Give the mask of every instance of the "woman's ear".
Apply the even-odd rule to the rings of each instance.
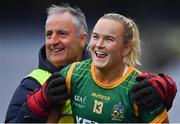
[[[80,38],[80,44],[81,48],[85,48],[87,37],[88,36],[86,32],[82,32],[84,33],[81,33]]]
[[[122,52],[122,56],[126,56],[131,52],[133,45],[132,43],[129,43],[125,45]]]

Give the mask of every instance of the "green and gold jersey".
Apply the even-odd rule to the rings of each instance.
[[[144,110],[137,106],[133,100],[130,92],[131,88],[136,82],[135,78],[141,73],[134,67],[128,65],[128,69],[123,76],[119,78],[119,80],[113,83],[109,84],[105,84],[97,80],[94,71],[94,66],[91,59],[78,63],[74,63],[70,65],[64,69],[60,72],[66,79],[67,86],[71,95],[71,101],[72,111],[74,118],[77,123],[125,123],[129,122],[133,123],[138,122],[161,122],[165,120],[167,116],[167,113],[163,105],[155,110],[149,112]]]

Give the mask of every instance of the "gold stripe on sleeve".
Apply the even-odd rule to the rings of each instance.
[[[68,92],[70,92],[70,87],[72,74],[74,68],[77,63],[76,61],[75,63],[73,63],[68,71],[66,78],[66,84]]]
[[[149,123],[161,123],[166,119],[168,115],[167,114],[167,110],[165,108],[164,111],[153,120]]]
[[[134,106],[134,113],[137,118],[139,115],[139,108],[137,104],[135,102],[133,108]]]

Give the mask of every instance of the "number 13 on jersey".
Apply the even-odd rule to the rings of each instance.
[[[103,113],[102,112],[103,106],[103,102],[95,100],[94,103],[93,112],[99,114]]]

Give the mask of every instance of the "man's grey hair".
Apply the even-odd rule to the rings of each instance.
[[[74,8],[67,4],[63,3],[59,5],[51,5],[47,10],[47,18],[52,15],[59,13],[69,12],[75,19],[75,21],[74,19],[77,28],[78,34],[79,35],[84,32],[88,32],[88,26],[87,28],[86,18],[84,14],[81,10],[80,8],[76,7],[74,7]]]

